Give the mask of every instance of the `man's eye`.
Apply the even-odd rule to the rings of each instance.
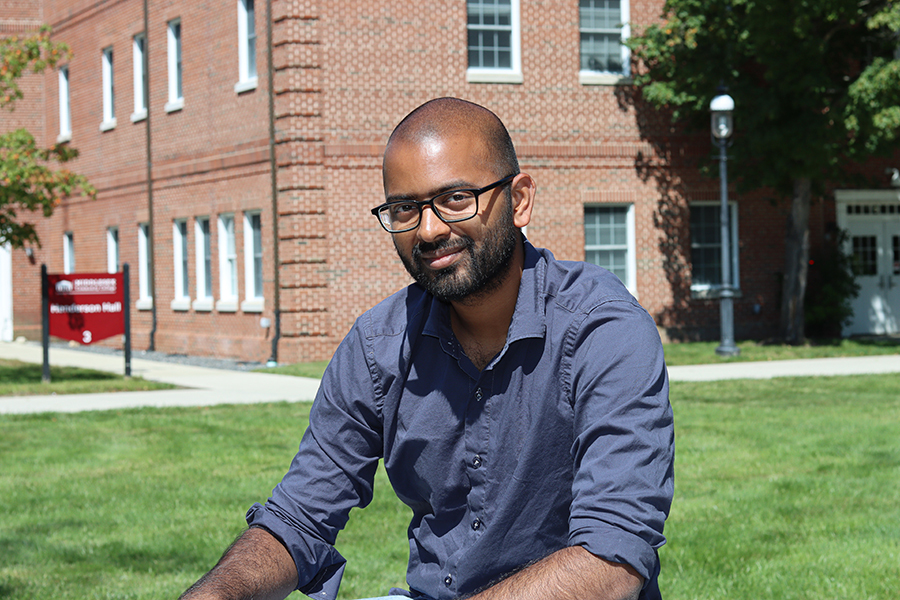
[[[441,198],[441,202],[446,205],[463,204],[470,202],[474,197],[472,193],[467,191],[457,191],[449,194]]]
[[[411,203],[399,203],[390,206],[391,214],[395,216],[399,216],[408,215],[417,211],[416,205]]]

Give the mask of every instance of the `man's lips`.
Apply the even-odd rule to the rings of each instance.
[[[439,270],[451,265],[459,259],[466,248],[465,245],[450,247],[444,247],[420,253],[420,260],[429,268],[435,270]]]

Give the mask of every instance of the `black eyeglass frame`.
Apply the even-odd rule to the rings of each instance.
[[[392,234],[408,232],[417,228],[421,223],[422,212],[425,206],[431,206],[433,212],[443,223],[457,223],[474,218],[478,213],[479,203],[479,196],[491,190],[510,183],[519,173],[514,173],[486,186],[479,189],[462,188],[445,191],[427,200],[403,200],[385,203],[373,208],[371,212],[385,231]],[[459,192],[472,192],[475,200],[475,211],[470,215],[461,218],[451,219],[446,218],[434,205],[434,200],[440,197]],[[390,230],[379,216],[379,212],[386,208],[398,204],[414,204],[418,209],[418,218],[413,226],[398,230]]]

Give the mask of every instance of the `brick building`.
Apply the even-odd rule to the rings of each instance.
[[[368,211],[381,202],[381,151],[393,126],[412,109],[432,97],[458,96],[490,107],[508,125],[523,168],[538,181],[537,207],[527,237],[564,259],[592,260],[615,271],[655,318],[665,338],[718,336],[718,181],[700,178],[695,163],[710,150],[708,139],[681,136],[654,112],[635,101],[628,80],[629,56],[618,40],[659,17],[663,0],[517,0],[391,1],[251,0],[88,2],[84,0],[3,1],[0,35],[50,22],[55,38],[71,44],[75,56],[56,72],[27,80],[26,98],[12,114],[46,144],[64,140],[82,152],[71,168],[87,175],[99,191],[97,200],[69,199],[38,229],[44,246],[5,254],[11,276],[14,335],[40,336],[39,265],[46,262],[50,271],[99,272],[132,265],[134,347],[166,351],[287,362],[327,358],[360,313],[409,281],[386,234]],[[734,305],[737,337],[772,337],[777,327],[786,206],[773,206],[765,195],[732,196],[734,266],[739,294]],[[835,222],[844,227],[867,214],[884,225],[874,243],[900,264],[900,216],[895,192],[849,191],[814,202],[810,223],[815,246]]]

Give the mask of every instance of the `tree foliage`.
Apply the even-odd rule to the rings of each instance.
[[[95,198],[96,192],[85,177],[63,168],[53,168],[58,164],[66,163],[78,156],[77,150],[64,143],[45,148],[39,147],[32,134],[23,128],[0,134],[0,245],[8,243],[15,247],[21,247],[28,243],[40,244],[34,224],[22,219],[31,213],[38,212],[48,218],[62,199],[76,193]],[[28,72],[38,74],[70,58],[71,53],[67,45],[50,40],[50,28],[44,25],[38,33],[22,38],[16,36],[0,39],[0,109],[14,110],[16,101],[25,97],[18,82]]]
[[[722,85],[735,100],[735,142],[730,151],[729,167],[742,189],[771,188],[792,200],[786,244],[785,290],[781,332],[792,341],[803,340],[802,304],[808,258],[808,234],[809,189],[821,190],[825,181],[837,182],[858,162],[874,155],[896,150],[900,128],[900,4],[892,0],[666,0],[662,19],[628,41],[638,65],[634,79],[646,101],[669,111],[690,130],[709,131],[709,102]]]

